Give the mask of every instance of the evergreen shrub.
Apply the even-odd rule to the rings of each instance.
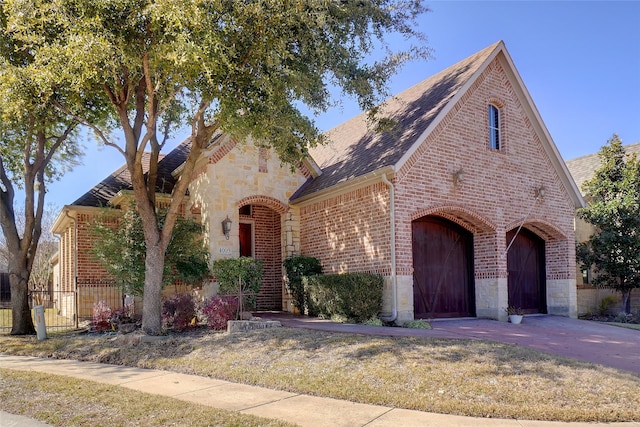
[[[315,315],[327,318],[344,318],[356,323],[362,323],[376,316],[382,309],[383,281],[382,276],[365,273],[346,273],[344,274],[318,275],[306,277],[303,281],[305,285],[305,290],[308,295],[308,307],[309,315]]]
[[[293,255],[283,261],[288,281],[288,289],[293,298],[293,303],[303,315],[306,311],[307,305],[307,297],[303,282],[304,277],[320,274],[322,274],[322,266],[319,260],[316,258],[303,255]]]

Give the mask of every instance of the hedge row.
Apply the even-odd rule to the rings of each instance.
[[[383,281],[382,276],[364,273],[346,273],[340,274],[317,275],[305,277],[305,292],[307,296],[307,311],[310,316],[318,316],[328,318],[343,318],[351,322],[361,323],[377,316],[382,309]]]

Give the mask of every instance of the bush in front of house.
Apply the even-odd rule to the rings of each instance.
[[[242,310],[255,308],[258,293],[261,285],[263,274],[263,262],[250,257],[241,257],[237,258],[227,258],[214,261],[212,267],[212,272],[220,285],[219,294],[224,295],[242,296]]]
[[[227,321],[237,318],[239,308],[238,299],[233,296],[221,296],[215,295],[205,300],[201,308],[202,314],[206,317],[208,328],[215,330],[222,330],[227,328]]]
[[[303,281],[305,285],[305,291],[308,295],[308,309],[309,315],[315,315],[327,318],[341,318],[358,323],[364,322],[376,316],[382,310],[383,280],[381,276],[367,273],[346,273],[344,274],[318,275],[306,277]]]
[[[287,285],[288,289],[292,296],[295,307],[299,310],[301,314],[305,313],[307,306],[307,300],[308,296],[306,295],[303,281],[304,277],[322,274],[322,266],[319,260],[316,258],[303,255],[293,255],[284,260],[283,265],[284,265],[288,281]]]
[[[176,331],[181,331],[194,326],[197,324],[196,319],[196,303],[192,294],[176,294],[164,301],[162,308],[162,320],[165,328],[172,328]]]

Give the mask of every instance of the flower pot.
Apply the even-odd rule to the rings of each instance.
[[[513,324],[520,324],[523,318],[523,316],[521,315],[509,315],[508,317],[510,322]]]

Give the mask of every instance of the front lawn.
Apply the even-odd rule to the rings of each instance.
[[[31,337],[0,337],[0,348],[3,353],[74,359],[183,372],[295,392],[424,411],[482,417],[569,421],[640,421],[640,376],[584,362],[543,353],[513,345],[482,341],[360,336],[286,328],[275,328],[239,334],[214,333],[204,329],[176,335],[158,343],[133,345],[112,336],[59,336],[40,342]]]

